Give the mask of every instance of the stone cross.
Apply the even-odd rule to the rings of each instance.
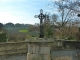
[[[44,13],[43,15],[43,10],[41,8],[40,13],[39,15],[36,15],[33,17],[41,19],[40,20],[40,34],[39,38],[44,38],[44,34],[43,25],[43,20],[45,17]]]

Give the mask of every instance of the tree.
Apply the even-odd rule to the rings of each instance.
[[[70,1],[66,0],[60,0],[52,3],[56,4],[54,5],[56,6],[59,17],[59,20],[55,23],[57,24],[62,27],[63,27],[69,22],[72,20],[73,20],[73,16],[75,16],[75,14],[73,13],[75,13],[73,9],[74,9],[75,5],[74,7],[73,3],[71,3],[69,4]],[[75,3],[74,2],[74,4],[75,4]],[[77,5],[77,4],[76,3],[76,5]]]
[[[53,14],[51,17],[53,26],[54,24],[55,23],[56,23],[58,19],[58,15],[57,14]]]
[[[0,32],[0,42],[6,42],[7,41],[7,37],[6,33],[2,32]]]
[[[17,27],[21,27],[21,24],[17,23],[14,25]]]
[[[3,28],[3,25],[4,24],[0,23],[0,32]]]
[[[5,27],[14,27],[14,24],[12,23],[7,23],[6,22]]]
[[[70,0],[60,0],[58,1],[54,1],[56,2],[52,1],[52,2],[55,6],[57,14],[53,14],[51,19],[52,21],[53,29],[55,25],[56,26],[55,29],[56,31],[54,32],[61,35],[58,35],[62,38],[67,38],[74,37],[72,36],[76,33],[72,30],[77,27],[74,27],[68,26],[68,23],[72,21],[72,20],[76,20],[75,16],[78,14],[74,13],[80,10],[76,9],[77,8],[79,4],[78,0],[74,1]],[[56,27],[57,27],[57,28],[56,29]],[[77,31],[76,30],[76,32],[77,32]]]

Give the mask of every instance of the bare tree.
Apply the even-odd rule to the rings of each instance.
[[[53,25],[57,22],[58,18],[58,15],[56,14],[54,14],[51,16],[52,24]]]
[[[54,3],[57,8],[57,10],[59,17],[58,21],[55,22],[60,26],[63,27],[69,22],[72,20],[73,20],[73,16],[77,15],[75,13],[76,10],[77,12],[76,8],[78,7],[78,3],[79,4],[77,0],[74,2],[73,0],[73,2],[70,0],[60,0],[58,1],[53,2],[53,0],[52,3]],[[56,16],[54,15],[52,19],[56,20],[55,19],[54,17]]]
[[[73,31],[73,28],[75,29],[75,27],[71,27],[71,25],[70,26],[67,26],[72,21],[76,20],[78,12],[80,12],[79,10],[80,0],[76,0],[74,1],[74,0],[58,0],[58,1],[54,1],[52,0],[51,2],[52,2],[52,4],[55,4],[52,6],[54,8],[54,10],[56,9],[57,14],[53,14],[51,20],[52,20],[52,24],[54,29],[54,26],[57,26],[58,27],[58,29],[55,28],[56,31],[54,32],[61,35],[60,36],[62,36],[62,38],[70,38],[71,39],[75,37],[73,35],[75,35],[76,33],[78,31],[76,30],[76,32]],[[55,7],[55,8],[54,7]],[[55,11],[54,12],[55,12]],[[59,33],[58,33],[59,32]]]

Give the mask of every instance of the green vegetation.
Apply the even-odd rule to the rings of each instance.
[[[6,33],[0,32],[0,42],[6,42],[7,38]]]
[[[24,30],[19,30],[19,32],[26,33],[28,33],[28,30],[22,29]]]

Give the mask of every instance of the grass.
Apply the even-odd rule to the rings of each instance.
[[[28,33],[28,30],[22,29],[24,30],[19,30],[19,32],[26,33]]]

